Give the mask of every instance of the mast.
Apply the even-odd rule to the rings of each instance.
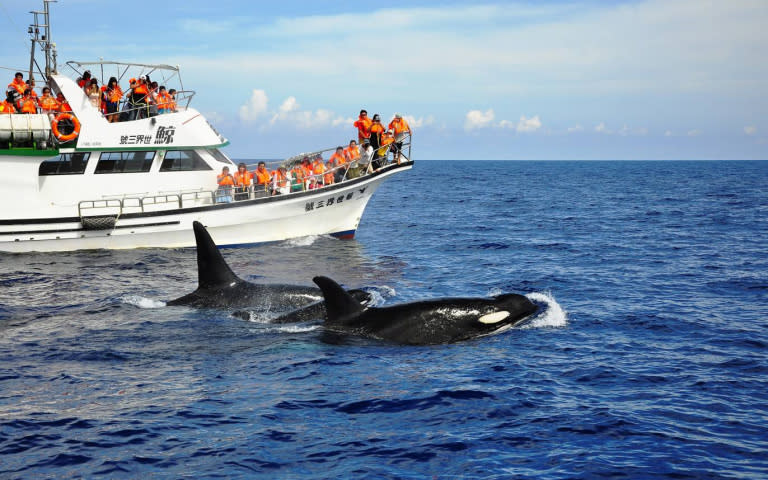
[[[43,0],[44,7],[43,11],[30,11],[34,19],[33,24],[29,25],[28,32],[31,37],[31,45],[29,75],[30,80],[34,80],[34,72],[36,63],[35,58],[36,47],[39,45],[45,57],[45,71],[41,72],[47,84],[50,75],[57,73],[56,56],[55,44],[51,40],[50,15],[49,3],[54,3],[58,0]],[[40,16],[42,16],[42,24],[40,21]],[[43,29],[41,36],[41,28]],[[40,69],[38,64],[38,70]]]

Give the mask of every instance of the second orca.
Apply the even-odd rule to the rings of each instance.
[[[524,296],[516,294],[505,294],[490,298],[445,298],[412,302],[385,307],[368,307],[362,304],[330,278],[319,276],[313,279],[323,292],[327,314],[325,328],[333,332],[357,335],[409,345],[426,345],[458,342],[490,334],[519,324],[537,311],[538,307]]]

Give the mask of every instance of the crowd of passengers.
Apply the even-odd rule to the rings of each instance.
[[[401,163],[403,141],[413,133],[405,118],[396,113],[386,129],[382,124],[377,113],[371,120],[367,115],[367,110],[361,110],[359,117],[353,124],[358,129],[358,141],[351,139],[347,147],[338,146],[326,162],[319,153],[311,157],[307,156],[289,170],[284,165],[269,171],[264,161],[259,162],[255,171],[249,171],[245,163],[240,163],[236,172],[232,174],[226,165],[216,179],[219,186],[215,201],[226,203],[249,198],[251,190],[262,195],[278,195],[307,190],[312,190],[374,172],[385,166],[388,152],[392,153],[393,162]]]
[[[110,123],[148,117],[177,111],[176,89],[166,90],[166,86],[159,86],[157,82],[151,81],[148,75],[129,79],[129,90],[124,93],[115,77],[111,77],[106,85],[99,86],[98,80],[92,77],[91,72],[86,70],[76,83],[82,88],[92,105],[103,113]],[[43,87],[39,96],[35,90],[35,79],[29,79],[25,81],[21,72],[16,72],[14,79],[8,86],[5,100],[0,103],[0,114],[10,114],[14,113],[31,114],[43,113],[53,115],[72,112],[71,107],[61,92],[54,97],[49,86]],[[120,112],[120,104],[124,97],[123,108]]]

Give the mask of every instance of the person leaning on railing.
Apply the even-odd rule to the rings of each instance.
[[[6,100],[0,103],[0,114],[11,114],[16,113],[16,109],[14,106],[14,100],[16,95],[15,90],[10,89],[6,92],[7,94]]]
[[[230,203],[233,201],[232,194],[233,187],[235,183],[234,178],[229,172],[229,167],[224,166],[220,175],[217,176],[217,182],[219,187],[216,193],[216,202],[223,203]]]
[[[253,178],[253,174],[247,170],[247,167],[245,163],[238,163],[238,171],[235,173],[233,178],[235,186],[235,199],[239,200],[248,199],[248,188],[249,190]]]
[[[400,157],[405,136],[405,132],[407,132],[409,137],[412,136],[412,130],[407,122],[400,113],[396,113],[394,117],[387,127],[394,132],[395,144],[391,147],[394,157],[396,163],[400,164]]]

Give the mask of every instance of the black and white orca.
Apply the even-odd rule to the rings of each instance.
[[[516,294],[505,294],[490,298],[446,298],[419,301],[379,308],[366,306],[362,304],[330,278],[319,276],[313,279],[323,292],[327,314],[324,327],[332,332],[357,335],[409,345],[426,345],[458,342],[493,333],[503,328],[509,328],[522,322],[537,311],[537,306],[524,296]]]
[[[280,323],[297,322],[312,318],[323,318],[325,309],[322,304],[322,292],[316,287],[281,284],[256,284],[245,281],[234,274],[204,226],[195,220],[193,227],[196,240],[198,271],[198,287],[194,292],[167,302],[168,306],[190,306],[200,308],[230,308],[235,309],[268,305],[272,310],[283,311],[292,310],[291,314],[280,317]],[[355,290],[350,293],[361,302],[369,301],[369,294],[361,290]]]

